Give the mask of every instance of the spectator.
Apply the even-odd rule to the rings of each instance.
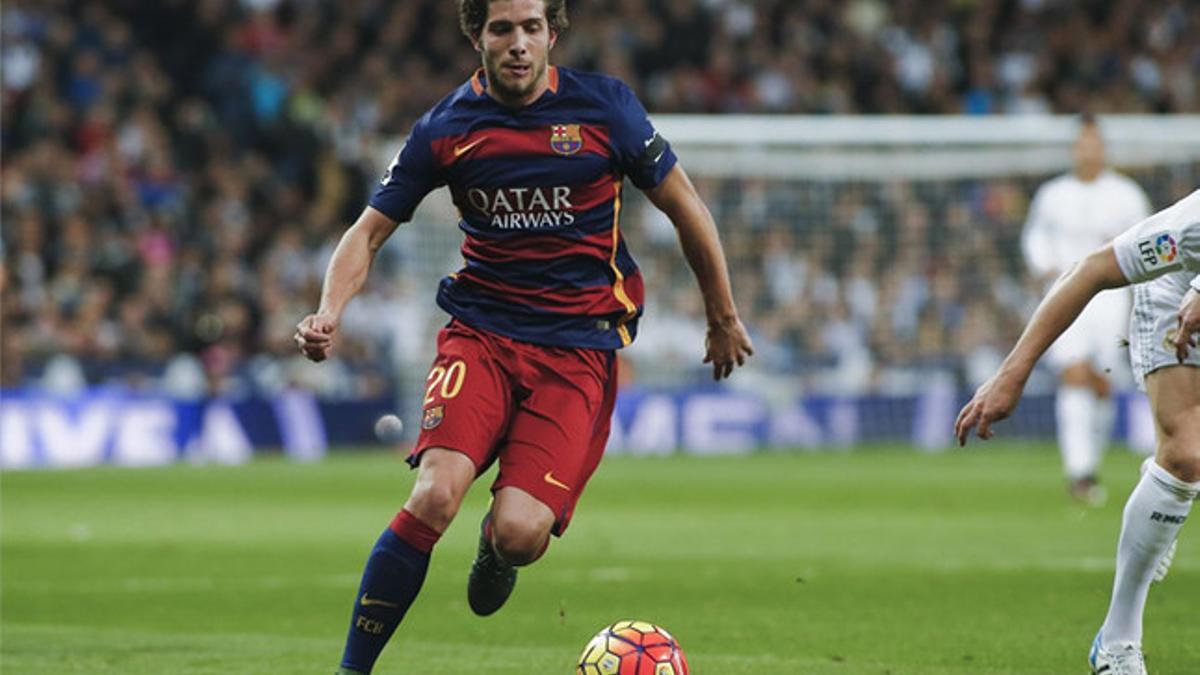
[[[350,396],[386,387],[384,380],[423,372],[422,349],[382,339],[371,317],[378,312],[404,328],[394,335],[430,335],[438,321],[419,270],[445,271],[454,261],[422,258],[430,237],[444,237],[453,212],[437,214],[435,223],[407,225],[382,259],[403,281],[367,293],[361,321],[350,321],[339,365],[318,376],[296,363],[281,327],[314,302],[331,243],[361,206],[379,168],[418,114],[475,69],[473,55],[461,49],[453,3],[442,0],[331,2],[213,0],[179,3],[107,3],[96,0],[11,0],[3,6],[2,185],[0,380],[6,386],[37,381],[49,367],[57,385],[117,380],[195,393],[200,372],[214,391],[276,390],[302,380],[328,396]],[[855,0],[847,2],[765,0],[623,0],[572,5],[579,19],[557,49],[565,65],[608,70],[628,80],[656,112],[863,113],[1075,113],[1085,102],[1099,112],[1199,112],[1200,8],[1181,0],[1105,4]],[[738,300],[771,347],[771,369],[810,383],[853,375],[852,389],[885,388],[932,362],[956,362],[967,377],[983,370],[1036,292],[1011,261],[1027,193],[1042,176],[938,184],[935,196],[919,181],[851,186],[763,180],[696,180],[728,235]],[[669,224],[639,221],[644,212],[634,204],[625,231],[645,270],[652,318],[692,332],[697,309],[676,296],[681,266]],[[684,358],[662,342],[629,353],[647,379],[692,378]],[[1195,170],[1168,177],[1164,188],[1178,195],[1198,182]]]

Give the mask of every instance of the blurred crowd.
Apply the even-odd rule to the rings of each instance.
[[[386,157],[416,117],[478,67],[478,56],[459,33],[456,4],[447,0],[106,0],[7,0],[2,8],[3,54],[0,317],[0,385],[38,384],[60,391],[111,381],[164,388],[175,394],[270,392],[300,381],[330,398],[386,393],[398,379],[421,379],[432,353],[424,339],[444,318],[433,306],[432,279],[418,263],[448,272],[456,260],[451,223],[421,224],[442,229],[431,254],[423,234],[402,230],[383,254],[365,292],[348,314],[337,360],[315,371],[297,356],[291,339],[295,322],[316,306],[322,273],[338,235],[360,211]],[[555,51],[555,62],[615,74],[634,85],[652,112],[889,113],[1200,112],[1200,5],[1182,0],[1161,2],[788,0],[579,0],[569,3],[572,27]],[[703,181],[701,186],[725,233],[738,299],[770,369],[871,390],[899,389],[929,363],[949,364],[968,380],[979,345],[1006,344],[1037,293],[1025,280],[1016,242],[1035,179],[842,185],[795,182]],[[624,228],[653,293],[634,370],[653,382],[654,361],[690,335],[703,344],[698,301],[670,231],[646,211]],[[1185,176],[1146,176],[1158,206],[1198,179],[1194,168]]]
[[[973,389],[994,372],[1045,291],[1042,282],[1027,273],[1021,252],[1021,236],[1031,196],[1047,175],[1010,178],[841,182],[726,180],[702,179],[696,183],[723,229],[737,304],[747,321],[757,350],[752,367],[763,377],[750,379],[752,386],[777,386],[785,380],[790,390],[839,394],[912,394],[943,375]],[[688,372],[699,382],[705,373],[695,368],[704,340],[703,309],[668,222],[647,214],[645,227],[624,230],[647,278],[648,313],[630,357],[646,379]],[[1168,205],[1200,186],[1200,161],[1131,171],[1155,205]],[[1128,326],[1118,325],[1108,335],[1113,352],[1124,351]],[[1047,372],[1039,372],[1032,386],[1052,385]],[[1118,385],[1132,385],[1127,373],[1113,373]]]

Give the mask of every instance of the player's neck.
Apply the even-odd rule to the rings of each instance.
[[[548,87],[545,76],[543,76],[540,83],[537,84],[530,93],[518,97],[510,98],[506,97],[501,94],[493,87],[488,87],[487,92],[488,96],[502,105],[509,108],[522,108],[530,105],[536,101],[544,94]]]
[[[1104,167],[1093,169],[1085,169],[1081,170],[1077,169],[1074,173],[1075,177],[1082,182],[1090,183],[1098,179],[1104,172]]]
[[[488,77],[485,93],[491,98],[507,108],[518,109],[531,105],[544,95],[546,91],[552,89],[552,79],[555,75],[554,66],[547,64],[540,76],[528,93],[517,95],[508,95],[495,85],[492,77]],[[489,75],[484,68],[483,75]]]

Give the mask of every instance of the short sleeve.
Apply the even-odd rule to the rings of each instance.
[[[614,147],[617,162],[622,172],[630,178],[634,185],[643,190],[651,189],[661,183],[676,163],[677,159],[669,144],[655,129],[648,118],[646,110],[628,86],[618,82],[612,101],[614,118],[610,127],[611,141]]]
[[[1183,268],[1183,253],[1180,249],[1182,239],[1180,233],[1169,228],[1160,216],[1160,212],[1126,231],[1113,240],[1114,252],[1123,274],[1130,283],[1144,282]]]
[[[414,126],[405,142],[385,172],[368,204],[398,222],[406,222],[410,220],[415,209],[426,195],[441,184],[434,161],[427,125],[427,117],[423,117]]]

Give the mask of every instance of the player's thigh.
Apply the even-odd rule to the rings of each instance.
[[[442,448],[461,453],[472,460],[478,475],[490,465],[499,442],[507,430],[513,408],[512,384],[491,336],[454,322],[439,334],[437,356],[427,376],[422,396],[422,412],[420,433],[408,460],[413,467],[423,464],[423,453],[432,448]]]
[[[570,511],[587,482],[598,461],[595,439],[600,432],[607,436],[608,418],[611,414],[610,387],[615,386],[611,352],[588,350],[573,350],[565,355],[562,350],[550,350],[550,357],[535,363],[536,374],[528,384],[529,395],[520,402],[499,455],[500,472],[493,490],[498,491],[506,487],[516,487],[547,506],[554,515],[556,533],[563,532]]]
[[[1200,480],[1200,368],[1188,365],[1173,365],[1156,370],[1148,375],[1145,381],[1153,412],[1158,440],[1157,462],[1181,480],[1192,482]]]

